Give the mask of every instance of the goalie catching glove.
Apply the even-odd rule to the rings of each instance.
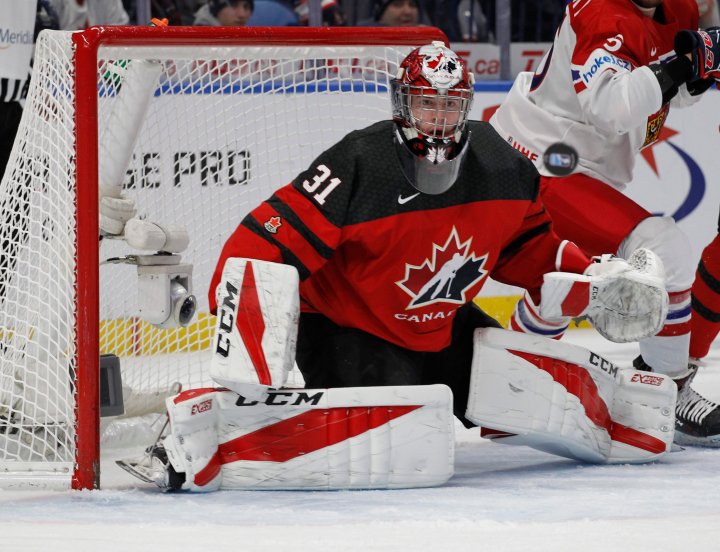
[[[541,291],[540,315],[546,320],[557,320],[586,316],[601,335],[614,342],[620,343],[636,341],[657,334],[665,323],[670,299],[664,286],[664,272],[662,261],[650,250],[642,248],[635,251],[627,261],[607,255],[599,258],[587,268],[584,275],[562,272],[549,273],[545,275]]]

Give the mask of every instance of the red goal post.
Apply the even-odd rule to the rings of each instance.
[[[213,263],[221,244],[248,210],[286,182],[345,133],[391,115],[386,83],[402,58],[414,47],[447,37],[434,28],[99,27],[76,33],[46,31],[39,36],[32,84],[21,125],[0,190],[3,222],[0,226],[0,300],[3,304],[0,338],[0,486],[25,484],[98,489],[100,456],[99,405],[99,355],[108,352],[119,355],[129,391],[125,401],[140,412],[152,401],[155,409],[174,381],[194,386],[205,379],[201,357],[211,338],[212,319],[203,309]],[[134,304],[135,276],[100,267],[102,260],[129,252],[118,239],[98,247],[98,173],[118,175],[125,193],[135,199],[141,215],[156,221],[188,224],[192,248],[183,254],[195,267],[193,279],[201,313],[191,326],[177,330],[158,329],[142,321]],[[119,108],[125,90],[131,90],[130,70],[148,61],[162,65],[162,73],[150,92],[146,111],[137,117],[141,101]]]

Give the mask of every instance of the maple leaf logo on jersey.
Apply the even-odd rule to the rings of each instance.
[[[465,304],[470,298],[466,297],[467,290],[484,278],[488,272],[484,268],[488,256],[485,254],[479,257],[470,251],[472,238],[462,243],[454,226],[445,244],[441,246],[433,244],[431,256],[418,265],[405,263],[405,278],[395,283],[412,298],[406,309],[417,308],[440,302],[458,304]]]
[[[280,226],[282,226],[282,220],[280,216],[274,216],[267,220],[264,224],[265,229],[269,232],[275,234],[277,233]]]

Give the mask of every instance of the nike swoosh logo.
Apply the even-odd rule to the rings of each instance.
[[[655,56],[657,51],[655,47],[651,48],[651,56]]]
[[[401,195],[398,196],[398,202],[401,206],[402,205],[408,202],[419,195],[421,194],[419,192],[412,195],[405,197]]]

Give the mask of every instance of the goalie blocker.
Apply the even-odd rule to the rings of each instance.
[[[216,291],[218,309],[210,371],[211,378],[219,384],[244,395],[256,397],[267,389],[283,387],[294,364],[300,308],[298,291],[299,277],[296,269],[290,265],[240,258],[229,258],[225,264],[221,281]]]

